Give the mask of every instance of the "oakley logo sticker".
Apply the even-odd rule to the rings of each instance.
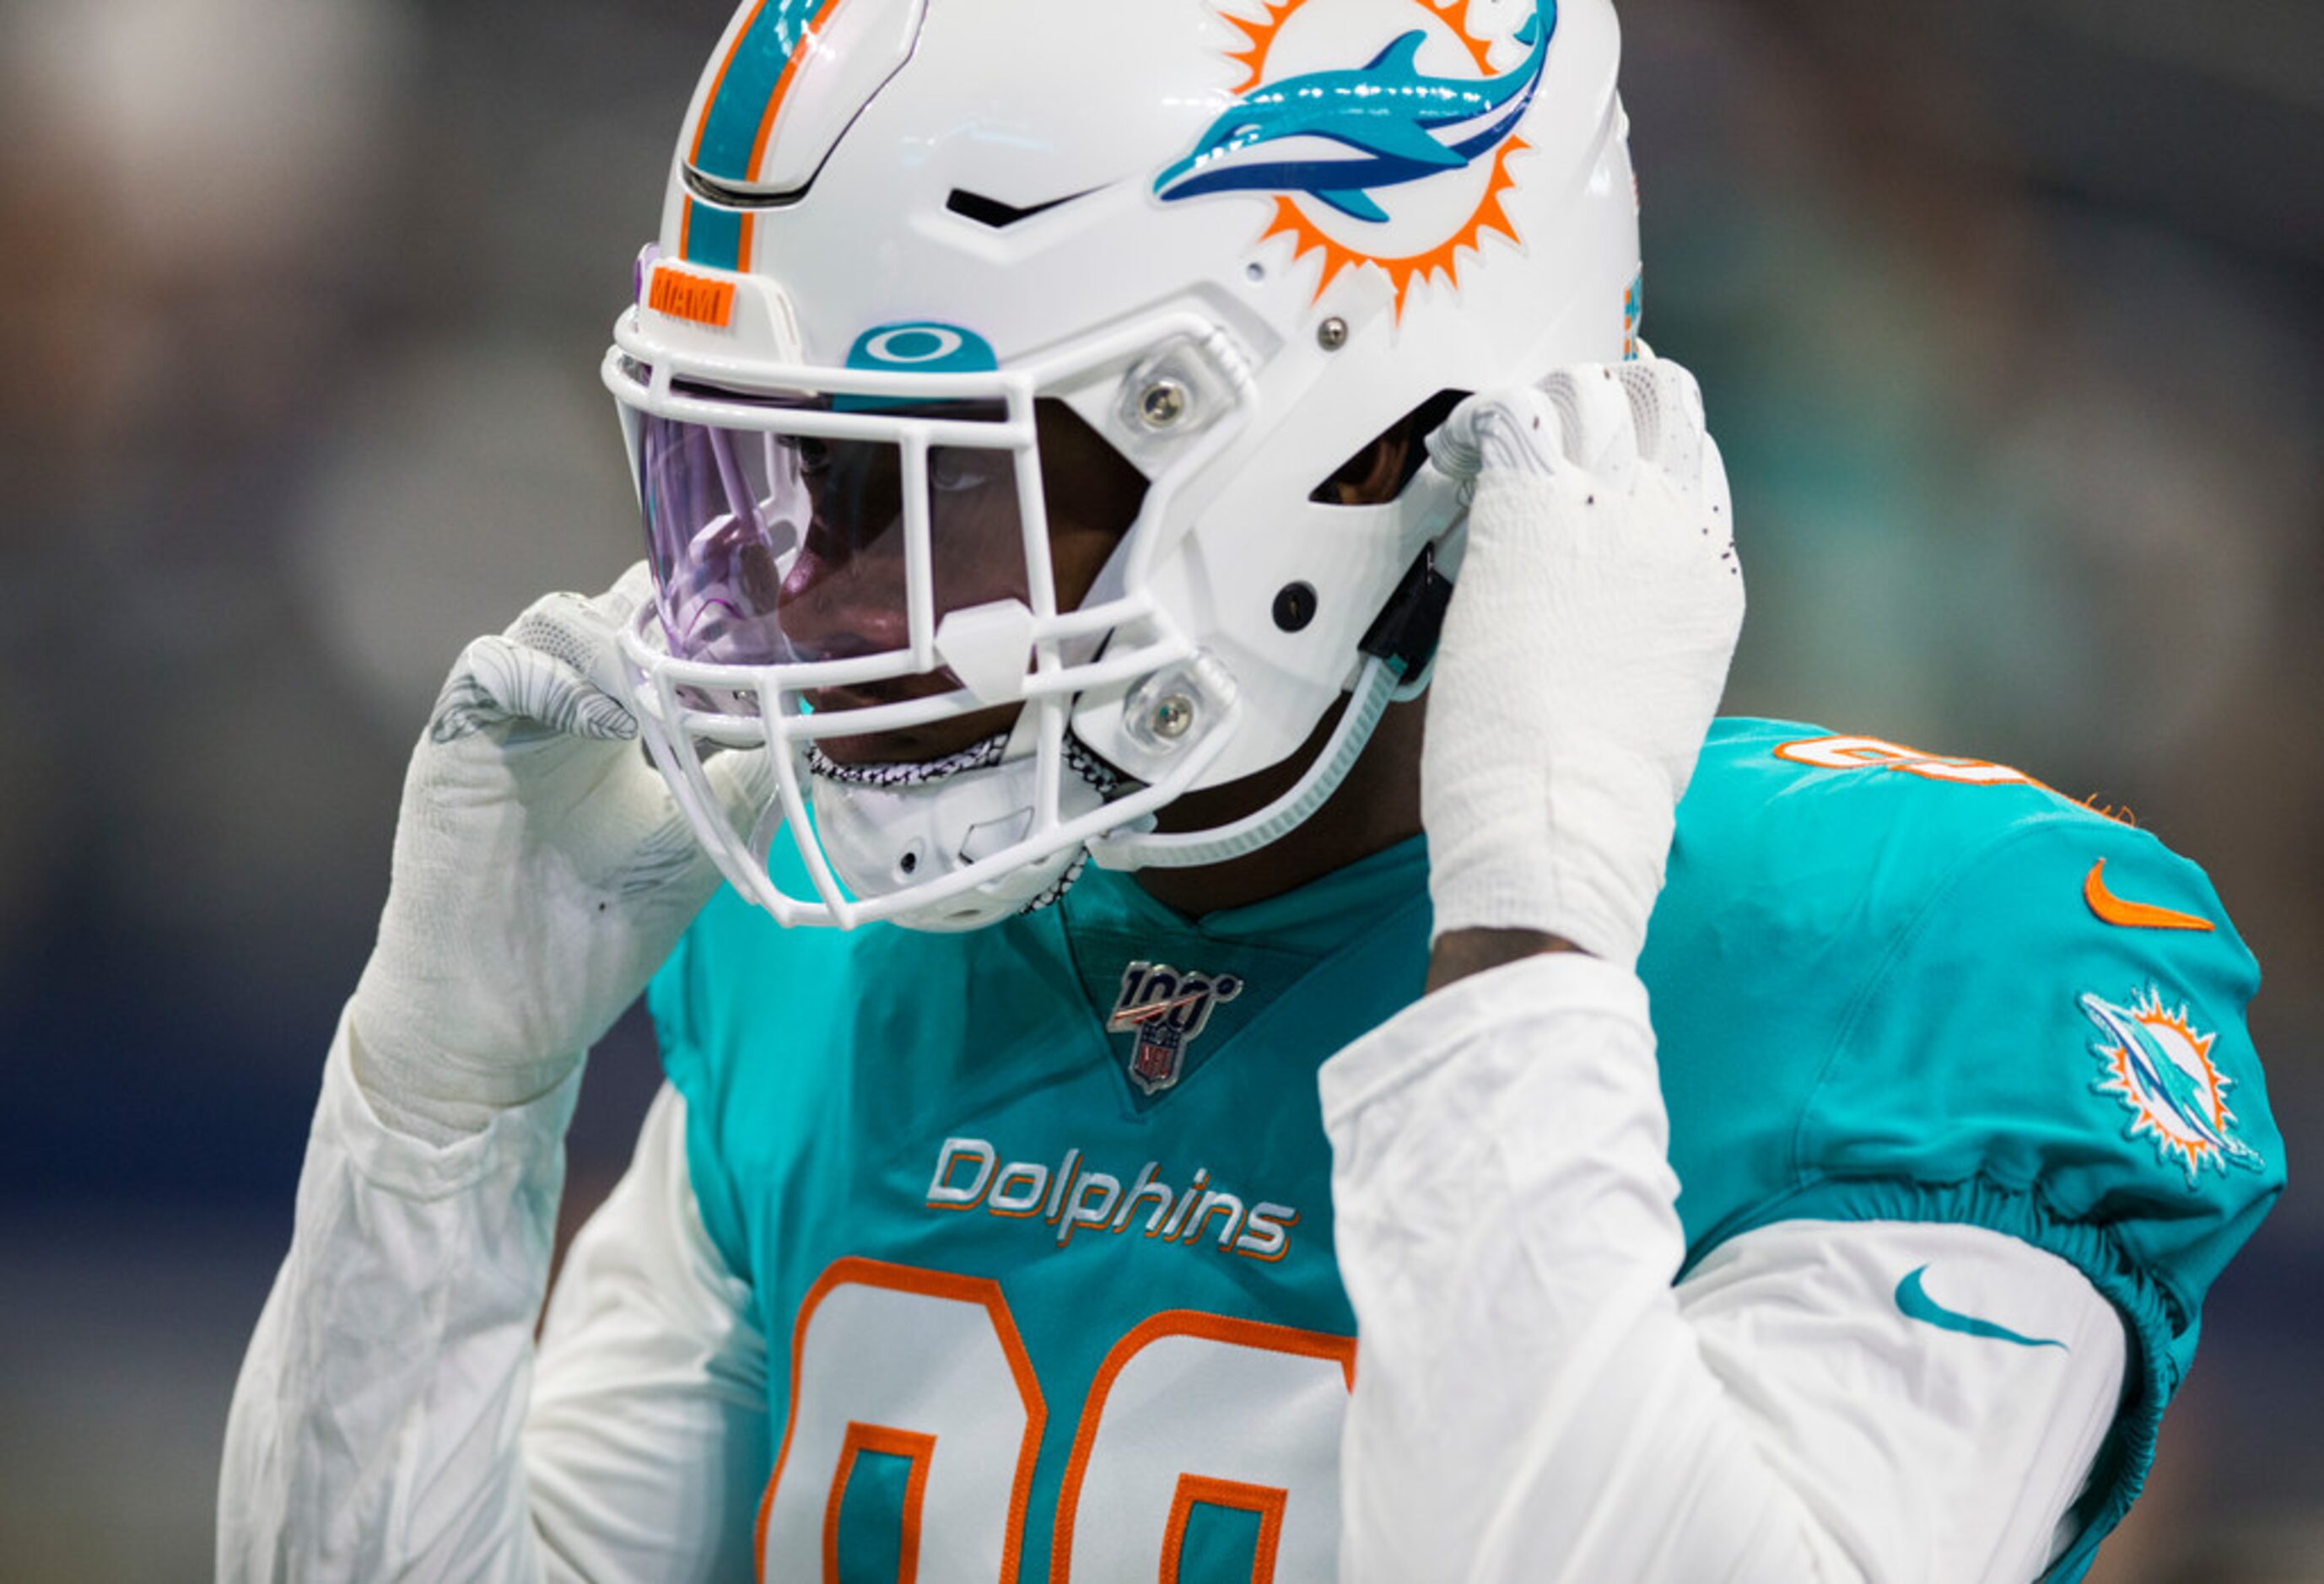
[[[865,331],[855,339],[845,363],[850,369],[929,373],[979,373],[997,370],[998,360],[990,344],[975,333],[958,327],[931,322],[882,325]]]

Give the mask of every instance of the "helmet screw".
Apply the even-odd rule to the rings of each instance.
[[[1184,416],[1187,404],[1187,393],[1185,386],[1177,380],[1165,377],[1148,386],[1139,396],[1139,410],[1143,421],[1148,426],[1157,429],[1172,426]]]
[[[1317,592],[1306,582],[1293,582],[1283,586],[1275,596],[1272,608],[1273,620],[1280,631],[1286,632],[1296,632],[1305,629],[1313,620],[1317,609]]]
[[[1156,736],[1173,741],[1182,738],[1192,725],[1194,718],[1194,707],[1192,700],[1183,694],[1172,693],[1157,701],[1149,717],[1149,725]]]
[[[1334,316],[1323,319],[1317,327],[1316,337],[1318,345],[1326,351],[1336,351],[1345,344],[1348,336],[1348,326],[1343,318]]]

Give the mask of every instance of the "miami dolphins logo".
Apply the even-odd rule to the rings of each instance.
[[[2160,991],[2150,984],[2124,1008],[2087,993],[2079,998],[2080,1008],[2106,1037],[2089,1047],[2105,1066],[2105,1074],[2094,1086],[2098,1093],[2117,1097],[2133,1115],[2126,1137],[2151,1136],[2161,1161],[2183,1166],[2191,1187],[2205,1165],[2263,1170],[2263,1157],[2232,1135],[2236,1120],[2225,1097],[2233,1082],[2219,1073],[2209,1054],[2218,1036],[2195,1030],[2185,1006],[2167,1010]]]
[[[1422,24],[1397,33],[1359,67],[1325,64],[1342,30],[1317,26],[1347,0],[1285,0],[1267,5],[1263,21],[1222,15],[1243,34],[1246,47],[1228,56],[1246,69],[1233,105],[1215,119],[1187,153],[1157,176],[1153,191],[1165,203],[1227,192],[1272,193],[1277,213],[1259,239],[1291,235],[1296,258],[1321,250],[1323,261],[1315,298],[1344,270],[1369,264],[1383,270],[1393,286],[1398,318],[1414,281],[1440,276],[1456,288],[1458,253],[1478,251],[1488,230],[1519,241],[1500,201],[1512,186],[1509,160],[1528,146],[1514,134],[1541,80],[1557,20],[1556,0],[1537,0],[1515,41],[1527,51],[1520,62],[1498,74],[1488,64],[1490,40],[1472,34],[1459,20],[1463,0],[1441,9],[1431,0],[1408,0],[1408,14]],[[1273,77],[1278,65],[1312,63],[1319,68]],[[1444,69],[1463,58],[1476,76]],[[1424,51],[1442,63],[1434,73],[1421,65]]]

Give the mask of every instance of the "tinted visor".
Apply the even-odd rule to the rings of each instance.
[[[911,649],[916,607],[928,634],[949,611],[1029,595],[1018,453],[1001,443],[1001,405],[963,402],[847,415],[825,401],[754,407],[749,429],[641,414],[640,494],[659,612],[671,654],[683,659],[752,666],[835,660]],[[899,438],[810,432],[817,427],[876,430],[891,419],[937,419],[954,436],[991,423],[993,445],[929,443],[915,454]]]

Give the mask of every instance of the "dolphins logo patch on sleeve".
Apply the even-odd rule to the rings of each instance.
[[[1267,7],[1263,21],[1226,16],[1248,44],[1229,57],[1247,70],[1234,103],[1152,185],[1164,203],[1236,191],[1273,195],[1276,216],[1259,239],[1291,235],[1296,258],[1320,249],[1324,258],[1315,297],[1342,271],[1369,263],[1388,273],[1399,316],[1414,281],[1440,276],[1456,288],[1458,252],[1477,252],[1487,230],[1518,241],[1500,198],[1513,185],[1508,161],[1528,146],[1514,133],[1540,84],[1557,23],[1556,0],[1537,0],[1514,40],[1526,54],[1507,70],[1493,72],[1487,59],[1494,40],[1474,35],[1449,11],[1420,0],[1361,12],[1389,19],[1360,65],[1348,52],[1347,0],[1287,0]]]
[[[2079,999],[2080,1008],[2105,1037],[2089,1047],[2106,1068],[2096,1092],[2115,1097],[2132,1113],[2126,1137],[2150,1137],[2163,1163],[2182,1166],[2191,1187],[2205,1165],[2264,1170],[2262,1156],[2234,1136],[2236,1119],[2225,1098],[2232,1083],[2209,1059],[2217,1036],[2195,1029],[2185,1006],[2169,1010],[2158,988],[2149,985],[2135,994],[2126,1008],[2085,992]]]

